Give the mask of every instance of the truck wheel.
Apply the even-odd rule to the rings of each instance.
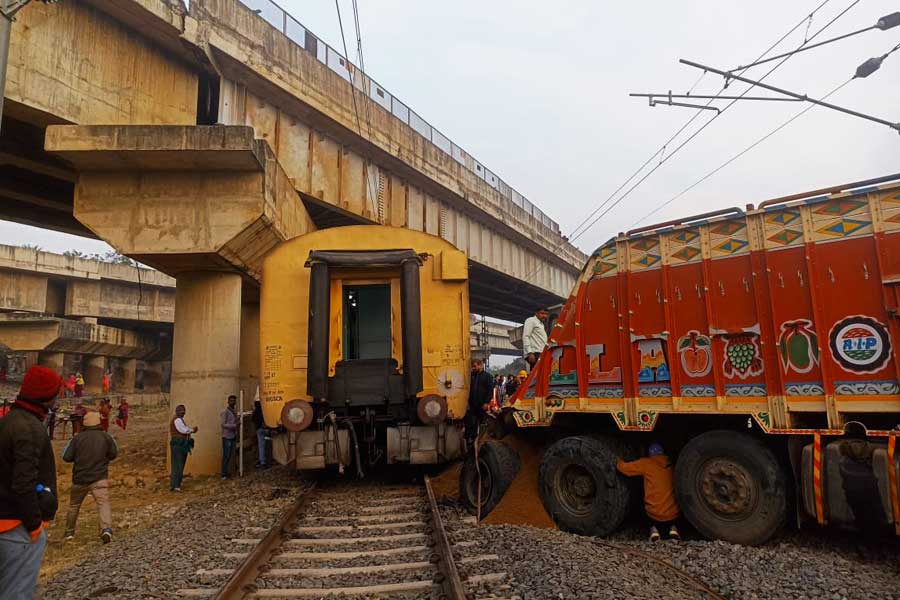
[[[498,504],[520,469],[520,460],[517,453],[509,447],[499,443],[488,441],[481,446],[479,452],[479,467],[481,475],[481,517],[488,515]],[[473,514],[477,514],[478,498],[478,472],[475,466],[475,452],[470,452],[461,469],[459,487],[461,500],[466,509]]]
[[[681,511],[698,531],[708,538],[748,545],[760,544],[771,538],[785,522],[787,511],[785,475],[773,452],[760,441],[748,435],[731,431],[719,430],[705,433],[691,440],[680,453],[675,470],[676,495]]]
[[[544,455],[539,472],[539,489],[542,502],[549,515],[562,530],[584,535],[606,536],[619,527],[627,515],[631,501],[631,489],[616,469],[616,462],[621,455],[617,443],[601,438],[576,436],[562,439],[548,448]]]

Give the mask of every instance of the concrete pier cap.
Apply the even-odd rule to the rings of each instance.
[[[252,127],[234,126],[53,125],[47,128],[44,148],[71,163],[80,174],[75,188],[74,215],[83,225],[120,252],[176,278],[176,292],[172,376],[172,405],[185,404],[188,424],[199,426],[195,448],[188,462],[187,472],[210,474],[218,471],[221,455],[219,415],[228,397],[259,378],[258,332],[242,303],[257,303],[263,256],[283,241],[316,229],[292,184],[265,141],[255,139]]]

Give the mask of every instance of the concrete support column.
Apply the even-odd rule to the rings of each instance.
[[[225,408],[227,396],[238,393],[240,382],[241,324],[241,277],[233,273],[207,272],[185,272],[177,275],[172,374],[172,414],[179,403],[185,405],[187,425],[200,427],[195,437],[195,446],[187,462],[186,473],[213,474],[218,472],[221,459],[220,412]]]
[[[125,393],[134,393],[136,374],[136,359],[119,359],[117,367],[112,377],[112,382],[116,392]]]
[[[38,355],[38,364],[52,369],[61,375],[63,375],[63,373],[65,354],[61,352],[40,352]]]
[[[87,395],[93,395],[102,393],[102,381],[107,365],[106,357],[102,356],[85,356],[83,360],[83,376],[85,381],[84,392]]]
[[[240,388],[244,393],[244,410],[251,410],[259,382],[260,366],[259,322],[260,316],[260,304],[248,304],[241,305],[240,375]]]
[[[147,361],[143,371],[143,391],[146,393],[159,393],[161,389],[163,377],[163,363],[159,361]]]
[[[23,355],[23,366],[24,368],[23,373],[33,366],[39,364],[39,353],[32,351],[27,351],[22,353]]]

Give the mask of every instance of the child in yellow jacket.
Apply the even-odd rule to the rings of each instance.
[[[650,536],[650,541],[654,542],[660,540],[660,531],[668,531],[668,538],[676,540],[681,539],[675,523],[680,514],[674,494],[673,473],[671,460],[665,454],[662,446],[657,443],[651,443],[648,449],[648,456],[634,461],[626,462],[620,459],[617,463],[618,471],[627,476],[641,476],[644,481],[644,500],[646,513],[651,521]]]

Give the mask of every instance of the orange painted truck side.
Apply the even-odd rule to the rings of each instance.
[[[900,372],[898,365],[900,278],[900,178],[899,174],[763,202],[758,207],[732,208],[622,233],[594,251],[550,332],[548,343],[531,373],[511,401],[510,419],[501,422],[531,431],[553,427],[551,435],[529,437],[553,442],[542,453],[537,487],[545,509],[561,528],[587,535],[607,535],[622,523],[636,499],[614,467],[618,457],[639,455],[649,441],[661,442],[674,462],[675,491],[684,517],[706,537],[753,545],[770,539],[789,518],[861,529],[890,528],[900,534],[900,455],[896,451],[896,436],[900,435]],[[492,507],[510,476],[490,464],[511,464],[511,450],[494,441],[481,452],[495,486],[486,494]],[[463,501],[474,506],[477,472],[468,462],[460,482]]]
[[[556,414],[572,412],[608,412],[622,430],[652,431],[665,413],[731,413],[750,416],[767,433],[813,432],[842,433],[847,422],[860,421],[871,435],[889,435],[900,419],[900,376],[898,372],[898,287],[900,283],[900,182],[842,192],[768,202],[747,211],[733,209],[632,232],[609,241],[592,255],[550,333],[548,346],[514,403],[519,426],[549,425]]]

